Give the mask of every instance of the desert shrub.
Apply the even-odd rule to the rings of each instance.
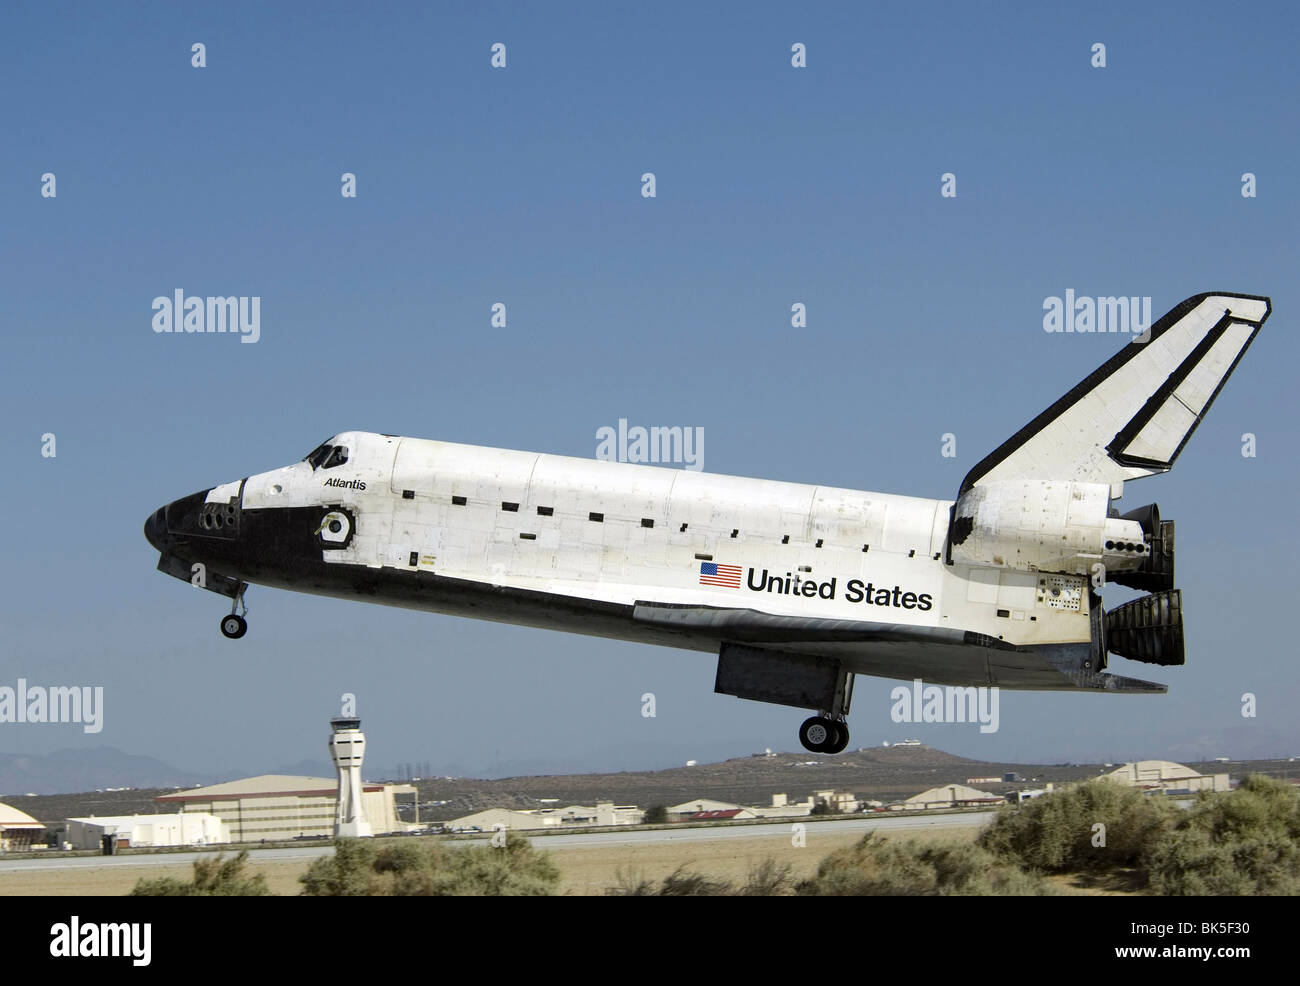
[[[657,887],[654,881],[646,877],[640,871],[632,870],[625,870],[620,866],[615,873],[616,881],[614,885],[605,889],[605,896],[652,896],[656,894]]]
[[[712,879],[704,875],[691,872],[684,864],[663,880],[659,888],[654,894],[658,896],[717,896],[732,895],[733,891],[731,883],[725,880]]]
[[[430,865],[397,881],[395,892],[439,896],[540,896],[556,894],[561,875],[548,853],[537,851],[526,837],[509,832],[504,846],[462,849],[434,846],[428,857]]]
[[[751,867],[744,883],[737,889],[737,896],[772,896],[793,894],[795,883],[792,877],[790,865],[778,863],[775,859],[768,857]]]
[[[978,840],[978,846],[1025,869],[1047,872],[1077,872],[1139,866],[1149,845],[1172,824],[1175,808],[1161,796],[1144,795],[1140,790],[1100,778],[1003,809]],[[1099,822],[1105,830],[1094,828]]]
[[[606,896],[729,896],[735,893],[734,887],[729,881],[710,878],[692,871],[689,864],[683,864],[659,882],[647,878],[638,872],[626,872],[621,869],[616,871],[616,884],[606,890]]]
[[[657,883],[636,872],[616,871],[617,883],[605,891],[607,896],[763,896],[790,895],[794,888],[790,867],[769,857],[751,867],[744,881],[738,885],[731,881],[713,878],[692,871],[687,863],[682,865]]]
[[[246,850],[233,857],[218,856],[208,859],[196,860],[193,864],[194,876],[192,881],[186,882],[173,877],[139,880],[131,892],[130,896],[256,896],[269,895],[264,874],[248,875],[245,871],[248,855]]]
[[[334,856],[315,860],[301,879],[304,895],[325,896],[533,896],[556,894],[561,875],[548,854],[535,850],[527,838],[508,832],[503,846],[454,847],[441,844],[403,842],[377,846],[362,839],[340,839]]]
[[[800,895],[856,896],[894,895],[899,896],[983,896],[998,895],[1019,896],[1048,894],[1052,891],[1040,878],[974,844],[921,843],[915,840],[888,840],[877,833],[870,833],[855,845],[832,853],[821,862],[815,876],[798,884],[797,891]]]
[[[303,894],[313,896],[367,896],[371,894],[370,886],[377,849],[370,840],[356,838],[336,839],[334,855],[316,858],[299,880],[304,886]]]
[[[1150,846],[1145,862],[1153,892],[1163,895],[1300,895],[1300,790],[1289,784],[1261,775],[1251,775],[1232,793],[1204,795]]]

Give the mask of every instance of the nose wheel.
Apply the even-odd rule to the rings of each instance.
[[[832,754],[837,754],[846,749],[849,741],[849,733],[845,719],[826,716],[815,716],[806,720],[799,729],[799,737],[802,745],[810,752]]]
[[[247,608],[244,602],[244,594],[247,588],[247,583],[240,582],[233,600],[231,613],[223,617],[220,623],[221,632],[227,639],[238,639],[244,636],[247,631],[247,622],[245,616],[238,611],[242,610],[243,614],[247,614]]]

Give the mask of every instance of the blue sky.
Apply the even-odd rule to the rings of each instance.
[[[1156,500],[1178,524],[1178,571],[1187,609],[1188,666],[1161,670],[1114,659],[1113,670],[1170,683],[1164,698],[1004,693],[997,734],[962,725],[902,726],[888,721],[890,681],[859,679],[851,722],[855,747],[911,736],[968,756],[1033,760],[1300,754],[1294,633],[1296,440],[1297,14],[1291,5],[1101,4],[1067,13],[1036,5],[655,5],[324,4],[8,4],[0,14],[0,278],[5,348],[0,370],[6,536],[0,681],[105,686],[105,729],[0,724],[0,751],[23,754],[104,743],[202,771],[250,771],[325,753],[326,721],[344,691],[357,693],[373,768],[419,760],[453,773],[642,768],[793,747],[801,712],[713,695],[709,656],[251,589],[250,634],[236,645],[216,632],[222,601],[158,574],[140,528],[148,512],[177,496],[296,460],[333,432],[354,428],[591,457],[597,428],[617,423],[703,427],[708,471],[948,498],[971,465],[1108,357],[1124,338],[1044,334],[1043,299],[1060,294],[1150,296],[1155,316],[1201,290],[1270,294],[1275,312],[1170,475],[1128,486],[1125,508]],[[261,341],[153,334],[151,299],[174,292],[261,296]],[[490,45],[507,44],[507,69],[490,68]],[[489,326],[491,304],[507,304],[508,328]],[[1240,716],[1242,693],[1259,695],[1258,717]],[[807,304],[807,328],[790,327],[792,303]],[[357,175],[357,198],[340,196],[341,173]],[[942,173],[956,174],[957,198],[940,198]],[[657,694],[657,718],[639,716],[645,691]],[[957,458],[939,456],[943,433],[957,435]],[[807,68],[790,66],[792,43],[807,45]],[[1258,197],[1241,197],[1242,173],[1257,175]],[[191,67],[192,43],[206,44],[207,68]],[[657,198],[640,196],[645,171],[657,175]],[[40,196],[43,173],[56,174],[57,198]],[[1106,44],[1106,68],[1090,67],[1093,43]],[[45,432],[57,435],[57,458],[40,456]],[[1244,432],[1256,434],[1257,457],[1240,455]]]

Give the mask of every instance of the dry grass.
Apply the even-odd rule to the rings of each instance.
[[[30,873],[0,872],[0,896],[122,896],[128,894],[140,879],[156,879],[162,877],[172,877],[185,881],[193,880],[194,872],[192,865],[126,866],[108,864],[91,868],[64,870],[43,870]],[[245,867],[248,874],[265,873],[270,893],[296,895],[301,888],[296,879],[306,868],[310,861],[259,863],[252,861]]]
[[[808,826],[806,847],[796,849],[787,835],[617,847],[563,848],[550,851],[562,875],[561,893],[577,895],[600,895],[618,883],[619,871],[658,881],[685,864],[694,872],[742,883],[752,867],[768,857],[790,865],[795,880],[811,876],[822,858],[833,851],[857,843],[863,833],[818,832],[818,826]],[[139,879],[171,876],[187,881],[193,877],[192,866],[170,864],[130,866],[110,863],[89,868],[0,873],[0,896],[115,896],[128,894]],[[310,866],[310,860],[287,862],[259,862],[254,851],[245,870],[250,874],[264,873],[271,894],[296,895],[302,889],[297,878]],[[902,833],[918,839],[972,841],[976,833],[966,827]],[[538,848],[546,849],[546,839],[540,839]]]

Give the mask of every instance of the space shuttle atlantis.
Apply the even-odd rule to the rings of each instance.
[[[1160,693],[1166,686],[1105,672],[1109,653],[1161,666],[1184,664],[1182,601],[1174,579],[1174,524],[1153,504],[1122,512],[1115,504],[1126,482],[1168,471],[1270,313],[1267,297],[1207,292],[1179,304],[971,469],[950,501],[736,477],[359,432],[341,432],[293,464],[194,493],[157,510],[145,524],[145,536],[160,553],[159,570],[232,599],[220,629],[230,639],[244,635],[243,595],[249,584],[708,652],[717,656],[716,692],[814,711],[800,729],[801,742],[816,753],[843,751],[854,676],[860,674],[963,687]],[[1146,593],[1107,612],[1099,593],[1112,582]]]

